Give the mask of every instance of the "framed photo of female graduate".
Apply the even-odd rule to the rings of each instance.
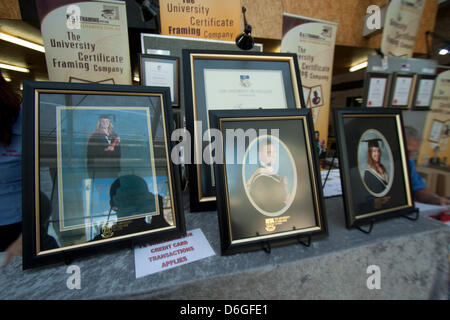
[[[140,54],[140,81],[141,85],[153,87],[170,87],[170,98],[172,107],[179,107],[180,103],[179,92],[180,92],[179,85],[180,82],[179,77],[179,58],[174,56]]]
[[[376,220],[387,218],[402,214],[408,214],[415,211],[410,184],[407,153],[400,110],[386,109],[365,109],[359,110],[335,109],[335,121],[339,154],[340,171],[346,215],[346,223],[348,228],[370,223]]]
[[[210,126],[208,115],[209,110],[266,109],[294,109],[305,107],[299,73],[297,55],[288,53],[271,53],[191,50],[184,49],[183,54],[183,63],[186,76],[184,86],[185,90],[186,124],[192,140],[193,149],[191,153],[191,158],[184,161],[189,165],[190,206],[191,212],[200,211],[215,210],[216,194],[213,167],[203,162],[204,148],[209,145],[210,139],[207,131]]]
[[[215,175],[217,191],[217,205],[220,229],[222,255],[264,248],[300,239],[326,236],[327,230],[317,153],[313,143],[314,135],[311,113],[310,109],[296,110],[277,110],[271,109],[258,112],[247,110],[210,111],[211,127],[219,131],[223,138],[214,141],[222,141],[216,149]]]
[[[180,176],[170,160],[171,148],[170,135],[173,123],[168,88],[88,84],[77,84],[29,81],[24,83],[23,138],[24,175],[23,184],[23,215],[24,227],[23,236],[24,252],[23,265],[24,269],[59,261],[63,258],[74,258],[116,246],[164,239],[185,234],[184,217],[180,194]]]

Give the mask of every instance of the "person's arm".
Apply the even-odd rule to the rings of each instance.
[[[441,197],[435,194],[431,191],[427,189],[423,189],[416,191],[414,194],[415,200],[419,202],[438,205],[450,205],[450,200],[447,199],[443,197]]]

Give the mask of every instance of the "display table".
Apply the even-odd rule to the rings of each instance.
[[[345,228],[342,197],[326,199],[329,236],[322,240],[313,242],[309,248],[299,244],[273,248],[271,254],[260,251],[224,257],[220,255],[220,245],[217,212],[186,213],[187,230],[201,228],[217,255],[211,257],[139,279],[135,278],[133,249],[124,249],[74,261],[81,271],[81,290],[69,290],[65,284],[71,275],[66,273],[67,266],[63,264],[22,271],[21,258],[17,259],[5,269],[0,270],[0,299],[445,299],[448,295],[448,247],[450,236],[448,226],[423,216],[414,222],[401,217],[376,223],[371,234],[367,235],[357,230],[349,230]],[[378,265],[381,271],[381,290],[367,288],[368,273],[367,268],[372,265]]]

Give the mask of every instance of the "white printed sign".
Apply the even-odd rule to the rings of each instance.
[[[215,253],[200,228],[192,231],[188,231],[186,237],[174,239],[172,240],[151,245],[144,245],[135,248],[135,268],[136,278],[138,278],[169,269],[202,259],[215,255]]]

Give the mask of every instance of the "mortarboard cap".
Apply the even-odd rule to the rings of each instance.
[[[368,143],[368,147],[370,148],[372,147],[376,147],[380,148],[379,140],[380,141],[382,142],[382,139],[376,138],[374,139],[363,140],[362,142],[366,142]]]
[[[100,114],[98,115],[99,119],[108,119],[114,121],[116,121],[116,116],[113,114]]]

